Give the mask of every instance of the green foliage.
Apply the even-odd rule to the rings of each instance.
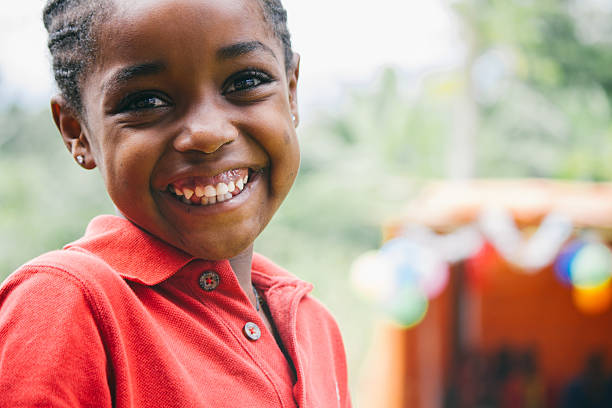
[[[499,0],[459,0],[453,5],[463,20],[472,39],[471,50],[472,57],[465,68],[472,71],[493,50],[502,54],[504,78],[495,85],[502,89],[496,100],[480,104],[480,125],[477,135],[477,175],[487,177],[546,177],[593,180],[609,180],[612,176],[609,157],[612,135],[610,127],[610,103],[612,99],[612,72],[608,68],[612,62],[612,36],[603,34],[610,33],[612,13],[609,8],[602,8],[602,2],[586,1],[552,0],[507,2]],[[478,89],[480,79],[477,75],[472,86]]]
[[[65,244],[81,236],[88,220],[97,214],[112,212],[112,208],[99,176],[94,172],[85,172],[75,165],[62,143],[48,111],[38,112],[26,112],[17,107],[11,107],[0,114],[0,281],[19,265],[44,252],[60,248]]]

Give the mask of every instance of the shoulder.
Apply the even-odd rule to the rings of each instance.
[[[39,274],[56,277],[61,280],[65,280],[73,282],[76,286],[89,286],[97,284],[109,283],[114,280],[121,279],[111,266],[100,257],[78,247],[52,251],[44,254],[30,261],[23,265],[7,278],[5,283],[9,283],[22,280],[24,277]]]
[[[64,396],[72,401],[102,401],[107,396],[102,385],[106,383],[106,356],[103,341],[105,316],[91,283],[76,271],[87,262],[81,262],[81,256],[69,255],[77,260],[70,262],[61,250],[40,257],[24,265],[6,279],[0,288],[0,354],[4,356],[0,365],[0,406],[68,406],[60,401]],[[81,402],[78,406],[94,406]]]
[[[9,276],[0,287],[0,308],[6,311],[9,304],[13,307],[38,308],[50,309],[57,308],[63,310],[67,308],[78,309],[82,311],[88,310],[95,315],[101,298],[106,293],[112,292],[115,287],[126,283],[100,258],[86,252],[72,249],[53,251],[42,255],[23,265]]]

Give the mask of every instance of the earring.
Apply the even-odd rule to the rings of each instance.
[[[79,164],[82,165],[83,165],[85,160],[83,155],[77,155],[76,159]]]

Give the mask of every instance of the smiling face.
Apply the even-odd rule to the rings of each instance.
[[[297,60],[289,63],[294,69],[287,71],[281,45],[265,21],[259,3],[254,0],[139,0],[116,3],[113,15],[97,28],[98,50],[95,63],[82,84],[83,108],[80,137],[70,143],[82,149],[88,167],[97,166],[103,176],[110,197],[124,216],[148,232],[197,257],[214,260],[234,257],[249,247],[270,220],[290,189],[299,168],[299,150],[292,115],[297,115],[296,91],[298,71]]]

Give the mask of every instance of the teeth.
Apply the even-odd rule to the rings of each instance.
[[[195,195],[199,198],[203,197],[205,194],[205,188],[201,186],[197,186],[195,189]]]
[[[184,188],[183,191],[185,198],[189,200],[194,194],[194,191],[188,188]]]
[[[207,185],[204,189],[204,195],[209,198],[214,197],[217,195],[217,191],[216,190],[213,186],[209,185]]]
[[[218,196],[223,196],[228,193],[228,185],[224,183],[219,183],[216,188],[217,197]]]
[[[180,188],[173,185],[168,185],[168,190],[174,194],[186,204],[195,204],[208,205],[226,201],[230,199],[244,189],[246,184],[248,181],[248,174],[242,178],[239,178],[235,181],[230,181],[227,183],[221,182],[216,185],[217,186],[209,185],[204,186],[198,185],[193,188]]]

